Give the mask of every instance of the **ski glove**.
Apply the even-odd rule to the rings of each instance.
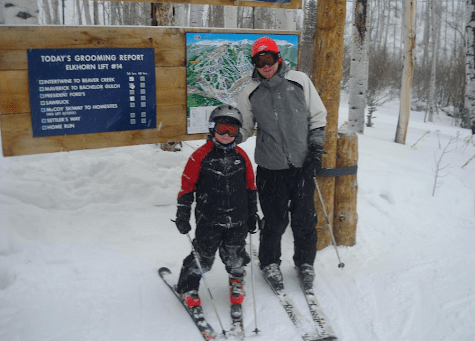
[[[178,229],[181,234],[185,234],[189,232],[191,230],[191,226],[189,222],[190,218],[191,211],[191,207],[189,205],[181,203],[180,201],[180,197],[178,204],[176,218],[175,223]]]
[[[322,167],[322,161],[323,147],[319,145],[310,145],[309,148],[309,152],[306,158],[302,167],[303,171],[315,178],[317,174],[318,174]]]
[[[256,212],[255,214],[250,215],[247,222],[248,230],[249,233],[253,234],[257,232],[258,230],[258,225],[259,217]]]
[[[175,221],[175,223],[178,229],[181,234],[186,234],[191,230],[191,226],[188,220],[177,218]]]

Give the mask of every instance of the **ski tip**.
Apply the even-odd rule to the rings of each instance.
[[[163,277],[165,275],[171,274],[171,270],[169,268],[165,267],[160,267],[162,268],[159,268],[158,272],[161,277]]]

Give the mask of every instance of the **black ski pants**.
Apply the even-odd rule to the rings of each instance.
[[[248,231],[247,225],[244,222],[233,226],[211,225],[198,225],[195,232],[195,238],[193,241],[193,246],[199,256],[200,263],[204,272],[208,272],[214,263],[216,252],[219,248],[219,254],[221,259],[225,266],[227,272],[232,276],[238,278],[243,278],[245,275],[245,265],[249,264],[250,258],[245,249],[246,241],[245,241]],[[199,269],[192,252],[184,259],[177,287],[178,293],[184,293],[194,289],[198,291],[201,277]]]
[[[281,264],[281,240],[289,221],[289,215],[294,238],[294,254],[293,259],[296,267],[306,263],[313,265],[316,255],[317,235],[316,231],[317,215],[315,210],[314,197],[315,187],[313,177],[298,168],[294,168],[282,170],[269,170],[259,166],[257,169],[256,182],[258,190],[260,205],[264,215],[265,223],[260,235],[259,258],[261,268],[273,263]]]

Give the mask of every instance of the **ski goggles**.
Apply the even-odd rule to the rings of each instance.
[[[220,135],[228,134],[231,137],[237,137],[239,133],[239,128],[237,125],[221,123],[216,123],[215,128],[214,128],[216,133],[217,133]]]
[[[262,68],[266,65],[272,66],[277,62],[279,58],[278,54],[277,54],[273,52],[263,52],[252,57],[252,63],[258,68]]]

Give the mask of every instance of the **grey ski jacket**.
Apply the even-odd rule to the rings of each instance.
[[[255,160],[258,165],[271,170],[277,170],[302,167],[310,144],[324,145],[325,132],[323,128],[326,124],[326,117],[327,113],[323,103],[314,86],[306,74],[302,72],[290,70],[283,60],[278,71],[271,79],[264,79],[255,68],[251,82],[243,90],[238,98],[237,107],[243,115],[243,127],[241,128],[242,142],[254,134],[255,123],[257,123],[257,136],[255,154]]]

